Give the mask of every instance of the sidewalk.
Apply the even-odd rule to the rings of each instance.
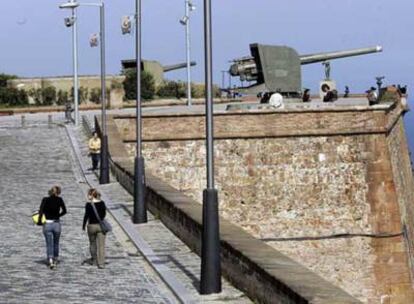
[[[175,297],[139,253],[133,253],[123,246],[127,243],[120,228],[115,226],[114,233],[109,234],[107,240],[107,267],[103,270],[88,266],[81,266],[81,262],[89,256],[87,234],[81,230],[85,200],[85,184],[80,184],[74,174],[76,167],[65,129],[61,127],[50,128],[43,126],[24,128],[12,128],[11,122],[8,129],[0,129],[0,222],[0,234],[2,238],[0,249],[0,303],[71,303],[177,303]],[[62,218],[61,257],[62,262],[54,272],[45,265],[45,243],[41,228],[32,224],[30,214],[39,207],[41,198],[47,194],[48,189],[55,184],[62,186],[62,196],[67,206],[68,214]]]

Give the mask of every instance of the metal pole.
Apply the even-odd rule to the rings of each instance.
[[[100,38],[101,42],[100,46],[101,72],[101,94],[102,116],[102,136],[101,155],[100,178],[100,184],[105,184],[109,183],[109,168],[108,145],[106,118],[106,67],[105,63],[106,59],[105,54],[105,10],[104,3],[102,0],[100,7]]]
[[[144,159],[142,155],[142,122],[141,99],[141,0],[136,0],[136,16],[135,14],[136,22],[136,73],[137,77],[136,90],[136,153],[134,171],[134,200],[133,223],[147,223],[147,218],[145,196],[145,170]]]
[[[191,106],[192,104],[191,87],[191,53],[190,32],[190,5],[192,5],[191,0],[186,0],[185,3],[185,15],[187,18],[185,26],[186,36],[186,51],[187,73],[187,106]]]
[[[74,100],[75,120],[75,126],[78,126],[79,122],[79,107],[78,86],[78,64],[77,43],[77,21],[76,8],[72,9],[72,16],[74,21],[73,28],[73,68],[74,78],[73,82],[74,92]]]
[[[203,221],[202,244],[201,275],[201,279],[200,290],[201,294],[221,293],[221,276],[220,253],[219,225],[218,210],[218,193],[214,186],[214,164],[213,119],[213,89],[212,66],[212,36],[211,13],[211,0],[204,0],[204,11],[205,67],[206,103],[206,139],[207,161],[207,188],[203,193]]]

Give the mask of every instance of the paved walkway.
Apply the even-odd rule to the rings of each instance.
[[[21,128],[20,116],[0,118],[0,222],[0,233],[2,240],[0,247],[0,303],[178,303],[178,300],[129,239],[119,225],[112,219],[114,230],[107,238],[107,268],[103,270],[88,266],[81,266],[81,262],[89,256],[87,235],[81,229],[86,192],[88,188],[78,162],[78,156],[83,164],[89,165],[90,160],[87,158],[86,137],[81,128],[69,127],[81,150],[79,154],[75,155],[64,127],[57,126],[47,127],[47,114],[26,115],[26,128]],[[145,225],[136,225],[136,229],[149,245],[157,257],[166,265],[185,288],[195,303],[252,303],[245,295],[223,280],[223,293],[218,295],[200,296],[197,291],[200,266],[200,259],[159,221],[149,215],[149,223]],[[45,248],[41,228],[32,224],[30,214],[39,207],[41,198],[46,195],[48,189],[55,184],[62,186],[62,196],[68,208],[68,214],[62,218],[61,263],[56,271],[49,270],[45,263]],[[107,197],[123,207],[125,221],[129,221],[133,198],[117,183],[111,178],[111,183],[100,187]],[[62,113],[52,113],[54,122],[64,120]],[[88,178],[96,181],[96,177],[89,172]]]
[[[124,248],[121,239],[117,239],[117,231],[107,237],[107,268],[103,270],[88,266],[81,266],[81,261],[88,257],[88,242],[86,234],[81,229],[85,199],[83,185],[79,183],[74,174],[74,163],[65,129],[60,127],[49,128],[45,127],[33,127],[25,129],[4,129],[0,129],[0,233],[2,241],[0,247],[0,303],[165,303],[177,303],[173,295],[139,254],[130,255]],[[61,263],[56,271],[49,270],[45,264],[45,247],[41,228],[32,224],[30,216],[32,211],[38,208],[41,198],[46,195],[48,189],[55,184],[62,186],[62,196],[68,208],[68,214],[62,218]]]

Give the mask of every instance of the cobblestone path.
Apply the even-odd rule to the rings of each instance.
[[[88,242],[86,234],[81,229],[85,199],[84,195],[85,185],[80,183],[74,172],[75,166],[65,129],[57,126],[50,128],[43,126],[24,128],[13,128],[11,122],[7,128],[0,129],[0,303],[111,303],[176,303],[175,298],[140,255],[126,250],[122,243],[128,241],[123,239],[119,228],[115,227],[114,232],[107,236],[107,264],[104,270],[89,266],[81,266],[81,261],[88,257]],[[62,218],[61,261],[56,271],[48,269],[45,263],[45,244],[41,228],[32,224],[30,214],[38,208],[42,197],[46,195],[49,188],[56,184],[62,186],[62,196],[68,209],[68,214]]]

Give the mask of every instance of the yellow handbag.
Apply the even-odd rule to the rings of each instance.
[[[37,211],[32,214],[32,219],[34,223],[35,224],[37,225],[39,218],[39,212]],[[46,218],[44,214],[43,214],[41,219],[41,223],[42,225],[46,223]]]

